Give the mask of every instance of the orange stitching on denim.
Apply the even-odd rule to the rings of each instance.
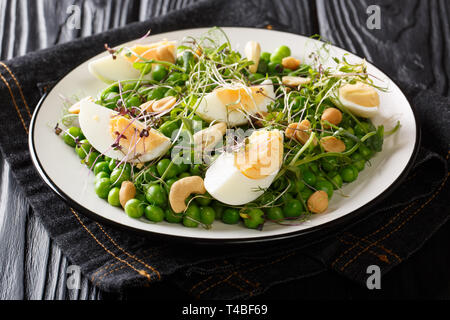
[[[12,90],[9,84],[2,74],[0,74],[0,77],[7,87],[9,91],[10,95],[12,99],[13,104],[25,130],[28,136],[28,129],[22,116],[20,112],[20,110],[16,102],[16,100]]]
[[[224,282],[228,281],[233,275],[237,273],[238,272],[233,272],[227,277],[219,281],[212,284],[211,285],[200,292],[199,293],[197,296],[197,298],[200,298],[202,294],[216,286]]]
[[[13,79],[17,86],[23,102],[27,112],[30,118],[32,117],[30,109],[27,103],[23,93],[22,88],[19,82],[8,66],[4,63],[0,61],[0,65],[1,65],[6,69]]]
[[[399,263],[403,261],[402,260],[400,256],[393,252],[393,251],[386,248],[383,245],[379,244],[374,245],[387,253],[391,255],[397,259]],[[345,233],[347,234],[355,239],[360,241],[364,241],[370,244],[371,242],[367,240],[356,236],[348,232]],[[363,247],[360,243],[359,247],[363,248]],[[351,242],[348,243],[351,244]]]
[[[370,237],[385,229],[386,227],[392,223],[404,212],[414,205],[417,201],[414,201],[409,205],[402,210],[393,217],[384,225],[379,228],[369,235],[363,238],[361,238],[365,240]],[[343,257],[349,252],[354,249],[358,244],[359,246],[359,241],[358,241],[351,247],[346,250],[337,258],[332,262],[331,267],[332,267]]]
[[[109,254],[117,260],[125,264],[135,271],[139,274],[147,278],[150,283],[152,280],[150,275],[143,270],[139,270],[137,269],[127,261],[122,259],[118,257],[112,252],[108,249],[107,249],[105,245],[98,240],[94,235],[84,224],[81,220],[77,213],[71,208],[70,209],[70,210],[82,226],[88,233],[97,243],[99,245]]]
[[[242,275],[238,274],[237,275],[237,276],[249,285],[254,287],[257,288],[260,286],[260,283],[256,281],[256,282],[249,281],[249,280],[245,278],[244,279]]]
[[[254,294],[254,290],[245,289],[241,286],[236,283],[233,282],[232,283],[231,278],[226,281],[227,283],[228,284],[238,289],[242,292],[249,294],[249,295],[251,298]]]
[[[450,176],[450,172],[448,172],[444,180],[438,190],[425,202],[412,214],[399,225],[399,226],[383,237],[377,240],[372,244],[366,247],[362,251],[357,254],[344,265],[344,266],[339,270],[344,271],[346,267],[359,257],[360,255],[369,249],[372,245],[377,244],[377,243],[386,239],[399,230],[410,220],[420,212],[421,212],[423,208],[431,202],[442,190],[447,181],[449,176]]]
[[[245,272],[250,272],[262,267],[275,264],[287,258],[296,254],[297,254],[297,251],[284,255],[276,260],[272,261],[269,263],[263,263],[252,268],[247,270],[242,270]],[[238,271],[236,271],[232,273],[227,277],[215,283],[214,283],[199,293],[197,296],[199,299],[202,294],[216,286],[226,281],[234,275],[232,274],[237,274]]]
[[[361,239],[364,240],[376,234],[380,231],[387,227],[390,224],[400,215],[405,211],[415,204],[418,201],[415,201],[409,205],[402,210],[402,211],[397,214],[386,223],[388,224],[386,224],[371,234]],[[337,262],[339,260],[348,252],[356,247],[356,246],[359,242],[358,241],[355,245],[348,249],[344,252],[337,258],[335,259],[331,265],[333,267]],[[446,160],[448,160],[450,156],[450,150],[449,150],[446,156]]]
[[[375,252],[371,250],[368,250],[370,254],[371,254],[380,260],[387,263],[388,264],[390,264],[390,262],[386,255],[382,255]],[[353,242],[347,241],[341,238],[340,237],[339,241],[345,244],[350,245],[354,244]],[[358,247],[363,248],[365,248],[360,244],[359,243]]]
[[[140,259],[138,258],[134,255],[130,253],[125,250],[114,241],[111,237],[103,228],[100,224],[96,222],[97,225],[100,229],[107,237],[113,244],[116,247],[121,251],[127,255],[129,257],[140,263],[150,270],[156,274],[159,280],[161,280],[161,276],[158,270],[144,262]]]

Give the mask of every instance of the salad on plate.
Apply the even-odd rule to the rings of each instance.
[[[89,62],[89,74],[105,82],[105,88],[94,97],[82,97],[75,102],[66,99],[61,120],[54,130],[95,175],[93,192],[113,206],[122,207],[129,217],[151,222],[180,223],[187,227],[211,227],[216,219],[228,224],[243,224],[246,228],[262,230],[265,223],[288,225],[303,223],[313,214],[326,214],[332,196],[346,196],[342,189],[343,185],[354,182],[376,153],[381,151],[385,136],[394,133],[400,125],[386,133],[383,126],[375,126],[371,120],[381,108],[379,92],[386,89],[376,85],[367,71],[365,61],[350,63],[346,57],[333,57],[335,67],[325,67],[320,56],[326,45],[309,55],[311,63],[299,60],[299,53],[291,52],[289,46],[283,45],[271,52],[264,51],[264,45],[249,39],[240,52],[232,47],[226,34],[219,28],[214,28],[200,37],[186,37],[180,42],[165,40],[150,43],[145,36],[131,45],[112,49],[106,44],[107,55]]]

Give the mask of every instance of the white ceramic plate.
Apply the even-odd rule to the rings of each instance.
[[[326,213],[315,215],[308,221],[300,225],[292,226],[281,226],[274,223],[266,223],[262,231],[250,230],[241,225],[226,225],[216,220],[211,230],[200,228],[187,228],[181,225],[162,222],[156,224],[143,219],[133,219],[128,217],[121,208],[112,207],[105,201],[98,198],[93,189],[93,176],[87,168],[82,165],[71,147],[67,146],[54,132],[53,128],[62,115],[62,102],[59,94],[69,97],[75,94],[80,97],[88,95],[94,96],[107,85],[91,76],[88,70],[89,60],[80,65],[64,77],[41,101],[34,112],[29,139],[30,149],[33,161],[42,177],[52,189],[75,209],[95,219],[146,233],[188,238],[208,242],[251,242],[284,238],[303,234],[346,221],[348,217],[364,213],[365,209],[372,205],[396,185],[405,174],[412,161],[418,146],[419,135],[414,114],[407,100],[401,91],[389,78],[373,65],[368,64],[368,72],[379,79],[383,79],[389,88],[389,92],[380,94],[381,102],[381,113],[373,121],[377,124],[383,123],[389,131],[398,119],[403,127],[395,134],[386,139],[382,151],[371,161],[372,165],[361,172],[357,181],[344,187],[343,192],[349,197],[342,197],[336,192]],[[260,29],[242,28],[223,28],[230,40],[233,47],[241,51],[248,39],[260,42],[263,51],[272,51],[277,47],[284,44],[290,46],[293,55],[307,62],[309,53],[323,44],[305,37],[288,33]],[[198,36],[209,29],[189,29],[149,36],[149,41],[157,41],[164,38],[180,41],[186,36]],[[348,52],[336,47],[331,47],[329,64],[333,64],[331,57],[339,57]],[[350,55],[350,61],[361,61],[357,56]],[[103,53],[92,60],[107,53]]]

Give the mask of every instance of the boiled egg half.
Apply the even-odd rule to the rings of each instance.
[[[227,123],[228,126],[235,126],[242,125],[248,122],[249,116],[254,115],[259,112],[266,112],[269,104],[274,101],[275,95],[272,81],[267,79],[259,85],[249,87],[241,85],[232,85],[219,87],[204,96],[195,112],[204,120],[210,122],[215,120]]]
[[[133,67],[133,63],[152,59],[174,63],[176,58],[175,47],[175,42],[164,40],[155,43],[147,44],[137,44],[131,47],[125,47],[118,53],[113,55],[111,54],[95,60],[89,63],[88,68],[89,72],[103,82],[110,83],[120,80],[138,79],[140,76],[140,71]],[[147,74],[144,78],[148,78],[151,75]]]
[[[82,132],[93,147],[101,153],[111,158],[128,162],[137,163],[146,162],[156,158],[167,152],[171,144],[171,140],[155,129],[146,129],[144,124],[134,119],[130,119],[114,111],[87,100],[80,102],[79,122]]]
[[[378,92],[373,87],[361,82],[357,82],[356,84],[345,84],[339,88],[339,100],[341,104],[354,114],[361,117],[366,118],[372,117],[377,114],[379,110],[380,100]]]
[[[206,172],[204,181],[205,187],[211,196],[223,203],[231,205],[241,205],[253,201],[263,194],[265,190],[271,185],[281,166],[283,157],[283,133],[278,130],[269,131],[264,129],[255,131],[251,134],[244,149],[237,152],[226,152],[221,154]]]

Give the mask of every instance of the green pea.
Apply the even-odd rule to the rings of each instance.
[[[172,179],[168,179],[166,182],[167,187],[166,185],[165,188],[168,194],[170,191],[170,189],[173,184],[179,179],[177,178],[170,178]]]
[[[159,131],[169,138],[172,138],[173,132],[179,129],[179,126],[176,121],[172,122],[167,122],[160,126]]]
[[[113,109],[117,106],[117,103],[120,98],[120,95],[117,93],[111,92],[107,94],[102,101],[104,103],[102,103],[106,108]]]
[[[157,170],[160,176],[162,176],[166,171],[165,177],[167,179],[173,178],[174,177],[178,174],[178,170],[176,166],[171,164],[171,160],[169,159],[163,159],[159,161],[157,165]],[[171,165],[170,168],[169,169],[169,165]]]
[[[340,174],[344,182],[352,182],[356,180],[358,176],[358,171],[355,167],[350,165],[343,168],[340,172]]]
[[[131,199],[126,202],[124,209],[127,215],[132,218],[139,218],[143,216],[144,212],[143,203],[137,199]]]
[[[335,190],[341,188],[343,184],[343,180],[339,173],[337,172],[332,172],[328,174],[328,175],[334,184],[333,186]]]
[[[260,58],[260,60],[262,60],[268,63],[270,60],[271,54],[268,52],[262,52]]]
[[[79,140],[83,140],[85,138],[80,128],[76,127],[70,127],[63,135],[63,139],[66,144],[72,147],[76,147],[76,144],[75,139]]]
[[[334,170],[337,166],[338,165],[337,160],[335,157],[325,157],[321,160],[321,164],[322,168],[327,172],[330,172]]]
[[[260,60],[258,66],[257,71],[258,73],[263,75],[264,76],[268,71],[268,61],[264,60]]]
[[[176,213],[170,208],[169,208],[164,211],[165,216],[165,220],[170,223],[179,223],[183,221],[183,214],[181,213]]]
[[[215,219],[220,220],[222,219],[223,213],[225,209],[225,208],[221,203],[217,201],[213,201],[213,203],[211,205],[215,212]]]
[[[266,212],[267,219],[272,221],[276,221],[278,222],[284,220],[283,210],[279,207],[270,207]]]
[[[75,150],[80,159],[85,159],[86,157],[89,153],[92,146],[91,145],[86,139],[84,139],[80,141],[80,142],[75,148]]]
[[[252,82],[256,82],[261,79],[265,78],[265,76],[263,74],[259,73],[254,73],[249,76],[249,81]]]
[[[152,79],[156,81],[160,81],[165,78],[167,74],[167,70],[166,69],[163,65],[157,64],[153,67],[153,69],[151,73]]]
[[[151,204],[153,204],[162,207],[166,207],[167,203],[167,197],[166,193],[162,187],[158,184],[153,184],[148,187],[148,188],[146,192],[146,200]]]
[[[227,224],[236,224],[239,222],[240,218],[239,212],[237,209],[231,208],[226,208],[223,212],[222,217],[222,221]]]
[[[364,159],[368,160],[372,157],[373,153],[373,151],[364,145],[361,145],[358,150],[358,151],[362,156]]]
[[[171,83],[173,85],[177,85],[182,86],[188,78],[188,75],[183,73],[177,72],[172,72],[174,73],[170,74],[166,81],[167,83]]]
[[[270,61],[273,62],[281,63],[282,59],[291,55],[291,51],[290,48],[284,45],[283,45],[279,47],[272,53],[270,57]]]
[[[100,178],[95,184],[95,185],[94,189],[98,197],[105,199],[107,198],[111,187],[111,183],[109,178]]]
[[[160,222],[164,220],[165,215],[163,209],[157,206],[153,205],[149,205],[145,207],[144,212],[146,218],[151,221],[156,222]]]
[[[304,170],[302,174],[303,181],[308,185],[314,186],[316,182],[317,179],[315,174],[312,171],[308,170]]]
[[[283,211],[284,217],[290,218],[291,217],[298,217],[302,214],[303,210],[303,205],[300,201],[296,199],[292,199],[291,201],[287,202],[283,208]]]
[[[113,187],[109,192],[107,198],[109,204],[113,206],[119,207],[120,206],[120,202],[119,198],[120,188],[116,187]]]
[[[140,106],[142,103],[141,99],[137,96],[132,96],[128,98],[127,98],[125,102],[127,108],[136,107]]]
[[[246,213],[248,218],[244,218],[244,225],[248,228],[252,229],[256,229],[262,225],[263,225],[265,221],[264,218],[264,212],[260,209],[251,209]]]
[[[183,53],[182,58],[182,63],[184,70],[185,68],[186,73],[190,73],[192,67],[195,63],[194,57],[193,53],[189,50],[185,50]]]
[[[126,92],[133,91],[135,89],[136,85],[136,83],[128,83],[122,86],[122,92],[128,93]]]
[[[103,162],[97,162],[94,167],[94,175],[96,175],[100,172],[105,172],[109,174],[110,172],[107,162],[101,161]]]
[[[114,186],[120,187],[123,181],[129,181],[131,177],[131,174],[129,170],[125,168],[125,169],[119,166],[119,167],[113,170],[110,176],[111,184],[112,182]]]
[[[163,98],[165,93],[169,90],[169,88],[163,87],[157,87],[151,90],[150,91],[147,97],[147,100],[159,100]]]
[[[96,176],[95,174],[94,183],[103,178],[109,178],[109,174],[106,172],[103,171],[99,172]]]
[[[139,191],[138,190],[135,196],[135,198],[141,201],[142,202],[146,202],[146,199],[145,194]]]
[[[183,219],[183,225],[187,227],[189,227],[196,228],[198,225],[199,220],[200,222],[200,211],[199,207],[194,204],[192,204],[187,208],[186,213]]]
[[[184,173],[179,174],[178,178],[181,179],[192,176],[189,174],[191,173],[186,172],[182,172]]]
[[[89,155],[83,160],[84,162],[90,169],[93,168],[95,162],[99,160],[100,159],[100,155],[99,153],[95,151],[91,151]]]
[[[310,188],[306,188],[302,190],[298,195],[298,199],[300,200],[307,201],[307,199],[314,193]]]
[[[317,190],[321,190],[326,192],[328,194],[328,198],[331,199],[333,194],[334,187],[332,183],[324,179],[320,179],[322,180],[317,181],[316,186]]]
[[[192,176],[201,176],[203,171],[200,164],[195,164],[197,165],[191,166],[190,172]]]
[[[152,165],[145,170],[144,175],[144,179],[147,181],[153,181],[157,180],[158,174],[156,167],[156,165]]]
[[[208,194],[203,194],[205,195],[201,195],[197,198],[194,200],[201,206],[207,206],[211,203],[212,199],[210,195]]]
[[[317,163],[315,162],[311,162],[310,164],[309,162],[309,167],[311,171],[317,175],[320,171]]]
[[[362,155],[361,153],[354,153],[351,157],[353,161],[352,165],[356,167],[358,171],[360,171],[364,170],[366,162],[366,161]]]
[[[215,218],[215,212],[213,208],[208,206],[201,206],[200,209],[200,220],[203,224],[208,225],[212,224],[214,222]]]
[[[108,163],[108,167],[111,172],[115,169],[119,161],[115,159],[110,159]]]
[[[176,166],[178,173],[178,174],[186,172],[190,167],[189,166],[189,165],[182,162],[178,164],[173,164]]]
[[[282,73],[283,72],[283,68],[281,64],[277,62],[270,62],[268,65],[268,72],[269,74],[273,74]]]
[[[165,94],[164,97],[170,97],[168,96],[176,97],[178,95],[177,91],[173,89],[169,89]]]

